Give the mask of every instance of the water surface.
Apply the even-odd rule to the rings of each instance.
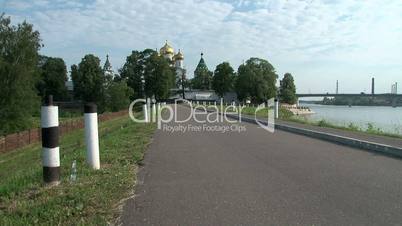
[[[351,106],[353,107],[344,106],[322,105],[301,103],[301,106],[306,106],[313,110],[316,114],[311,115],[306,118],[313,121],[318,121],[323,119],[329,122],[334,124],[343,126],[347,126],[351,123],[360,127],[361,128],[366,129],[369,123],[385,132],[395,133],[402,134],[402,107],[392,108],[393,107],[371,106]]]

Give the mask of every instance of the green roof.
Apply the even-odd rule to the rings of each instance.
[[[104,69],[103,67],[104,71],[112,70],[111,69],[111,65],[109,61],[109,57],[107,54],[106,58],[107,57],[105,64],[104,65]]]
[[[208,68],[203,58],[203,53],[201,53],[201,58],[195,70],[195,74],[197,71],[201,71],[203,70],[208,71]]]

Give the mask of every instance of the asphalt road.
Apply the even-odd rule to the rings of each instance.
[[[402,225],[402,164],[401,160],[290,133],[279,131],[272,134],[252,124],[242,123],[246,130],[241,132],[231,131],[225,133],[206,131],[169,132],[158,129],[145,157],[144,165],[139,172],[135,198],[128,200],[124,207],[122,219],[123,225]],[[194,121],[190,121],[182,126],[203,126]],[[181,108],[180,112],[184,114],[189,109]],[[231,125],[226,123],[216,123],[210,125]]]

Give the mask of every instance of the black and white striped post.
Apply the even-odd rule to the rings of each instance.
[[[87,151],[87,161],[90,166],[94,169],[100,169],[99,145],[98,130],[98,125],[97,108],[96,104],[92,103],[87,103],[89,104],[85,104],[84,109],[85,132],[85,136]]]
[[[53,105],[53,96],[51,95],[45,100],[45,104],[41,108],[41,126],[42,148],[42,155],[43,175],[43,179],[46,185],[58,185],[60,182],[60,168],[59,145],[59,128],[58,111],[58,107]]]

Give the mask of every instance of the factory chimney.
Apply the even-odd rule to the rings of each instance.
[[[375,93],[375,80],[373,76],[372,81],[372,88],[371,86],[372,90],[371,88],[371,94],[374,95]]]

